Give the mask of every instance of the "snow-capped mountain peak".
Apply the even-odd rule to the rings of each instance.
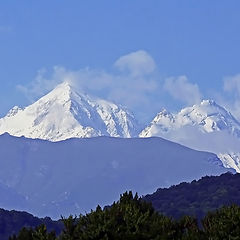
[[[163,121],[168,121],[173,119],[173,115],[164,108],[157,114],[157,115],[153,120],[153,122],[158,123],[156,122]]]
[[[108,101],[92,97],[81,93],[73,86],[69,82],[64,82],[34,103],[23,109],[16,107],[13,108],[4,118],[0,119],[0,134],[6,132],[14,136],[23,136],[31,138],[38,138],[53,141],[59,141],[74,137],[92,137],[106,135],[104,136],[121,137],[129,137],[137,135],[137,124],[134,118],[134,116],[125,109],[115,104]]]
[[[240,136],[240,124],[231,114],[231,113],[224,108],[217,104],[215,101],[211,100],[203,100],[199,105],[195,105],[192,107],[186,108],[180,111],[177,116],[179,122],[183,121],[185,125],[188,124],[196,125],[196,124],[200,127],[202,131],[207,132],[209,132],[225,130],[236,135]]]
[[[233,117],[229,111],[222,107],[212,100],[204,100],[199,104],[194,105],[191,107],[186,107],[176,114],[172,114],[164,110],[157,114],[149,126],[140,133],[140,137],[148,137],[156,135],[156,129],[158,129],[158,132],[166,132],[174,129],[178,129],[188,125],[196,127],[203,132],[211,132],[225,130],[232,134],[240,137],[240,123]]]
[[[10,117],[16,115],[18,112],[24,110],[22,109],[18,106],[15,106],[11,109],[10,109],[6,116]]]
[[[160,112],[146,128],[140,133],[139,137],[150,137],[154,136],[163,137],[169,140],[177,142],[194,149],[215,152],[223,162],[224,166],[227,167],[233,168],[238,172],[240,172],[240,164],[239,160],[240,153],[239,149],[240,139],[240,123],[234,118],[232,114],[223,107],[219,105],[213,100],[203,100],[200,104],[196,104],[190,107],[183,108],[182,110],[175,114],[168,113],[166,110]]]

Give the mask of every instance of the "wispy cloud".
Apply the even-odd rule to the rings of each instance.
[[[58,76],[59,74],[58,68],[54,67],[53,75],[50,78],[46,78],[45,75],[48,72],[46,71],[48,70],[44,69],[39,70],[36,76],[33,81],[26,85],[22,85],[20,84],[15,87],[24,94],[27,98],[27,99],[31,101],[31,102],[37,100],[35,99],[43,95],[47,92],[51,90],[58,84],[64,81],[63,79],[62,79]]]
[[[173,98],[189,105],[191,105],[195,103],[199,103],[201,101],[202,97],[202,95],[197,84],[194,84],[190,82],[186,76],[182,76],[178,77],[173,77],[165,79],[164,88]]]
[[[237,75],[229,77],[225,77],[224,80],[224,91],[226,91],[234,94],[235,96],[240,97],[240,74],[237,74]]]
[[[217,95],[219,102],[221,102],[221,104],[225,105],[238,120],[240,120],[240,112],[239,108],[240,104],[240,74],[235,74],[237,75],[225,77],[223,80],[223,93]]]
[[[55,66],[50,73],[44,69],[39,71],[35,79],[27,85],[18,85],[17,89],[21,91],[32,101],[41,96],[52,89],[58,84],[65,81],[69,81],[83,92],[105,98],[127,106],[128,107],[133,108],[139,106],[144,108],[151,103],[148,98],[148,94],[155,92],[159,86],[158,80],[154,77],[155,63],[149,54],[143,51],[138,51],[119,58],[114,64],[120,72],[111,73],[101,70],[88,68],[84,68],[77,70],[70,70],[60,66]]]
[[[121,57],[116,61],[114,65],[121,71],[127,71],[131,76],[136,77],[142,76],[147,74],[151,74],[156,69],[156,65],[154,60],[146,51],[140,50],[135,52],[134,52]]]
[[[185,105],[190,105],[198,103],[202,100],[203,96],[197,84],[190,82],[186,76],[179,76],[163,79],[159,76],[157,66],[153,58],[145,51],[141,50],[122,56],[113,63],[113,72],[108,72],[102,69],[83,68],[76,70],[67,69],[61,66],[56,66],[49,70],[43,69],[38,72],[34,80],[27,85],[18,85],[17,89],[25,94],[29,100],[34,101],[51,90],[57,85],[65,81],[70,81],[80,91],[116,102],[126,106],[132,109],[140,109],[144,115],[151,113],[150,117],[162,108],[164,100],[161,94],[168,93],[172,99]],[[240,119],[240,113],[239,109],[240,103],[240,73],[234,76],[225,78],[223,86],[223,92],[218,94],[219,98],[217,100],[231,111],[234,115]],[[157,101],[152,100],[157,98]],[[151,96],[157,96],[156,98]]]
[[[162,137],[166,138],[166,139],[180,143],[193,149],[204,151],[208,151],[217,153],[232,152],[239,152],[239,148],[240,140],[236,137],[230,134],[226,130],[218,131],[211,132],[207,134],[199,130],[198,126],[193,126],[187,125],[180,128],[169,131],[162,134]]]

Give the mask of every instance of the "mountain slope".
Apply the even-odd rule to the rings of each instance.
[[[59,220],[60,221],[56,221],[50,220],[52,219],[48,217],[44,218],[38,218],[26,212],[22,212],[16,211],[13,210],[9,211],[2,209],[0,209],[0,239],[3,240],[8,240],[10,236],[14,234],[18,234],[19,231],[24,227],[29,227],[34,228],[42,224],[46,225],[47,228],[49,232],[54,230],[59,235],[63,228],[63,223]]]
[[[198,105],[196,105],[182,109],[178,114],[172,114],[166,111],[165,109],[159,113],[157,115],[149,126],[140,133],[140,137],[149,137],[153,136],[157,132],[165,132],[181,128],[188,125],[196,126],[200,131],[208,133],[216,131],[221,131],[225,130],[230,133],[240,138],[240,123],[225,109],[212,100],[204,100]]]
[[[196,151],[166,140],[159,138],[119,138],[101,137],[93,138],[71,139],[59,142],[51,142],[47,141],[13,137],[7,134],[0,136],[0,182],[15,190],[17,194],[25,197],[26,203],[25,208],[15,209],[28,211],[38,216],[47,216],[59,218],[61,214],[65,216],[82,213],[96,207],[97,204],[106,205],[117,199],[119,195],[127,190],[137,191],[140,195],[152,192],[159,187],[166,187],[184,181],[189,181],[207,175],[218,175],[227,171],[215,154]],[[2,205],[5,209],[14,208],[13,202],[10,207],[5,200],[6,205]],[[17,199],[16,206],[19,206]]]
[[[0,119],[0,134],[7,132],[14,136],[23,136],[31,138],[35,138],[44,139],[52,141],[59,141],[74,137],[92,137],[106,135],[104,136],[121,137],[129,137],[137,135],[137,124],[132,114],[113,103],[104,100],[92,98],[88,96],[78,93],[69,83],[65,82],[56,87],[55,89],[31,105],[23,109],[16,107],[10,110],[8,114],[4,118]]]
[[[240,187],[239,189],[240,174],[232,174],[226,173],[219,176],[204,177],[198,181],[194,180],[193,182],[189,183],[182,183],[172,187],[168,188],[160,188],[155,192],[153,194],[149,194],[143,197],[144,200],[151,202],[156,210],[162,213],[175,218],[179,218],[185,215],[190,215],[195,216],[199,219],[206,215],[207,211],[213,211],[223,206],[234,204],[240,205]]]
[[[240,187],[239,189],[240,174],[234,174],[226,173],[219,176],[204,177],[197,181],[195,180],[190,183],[184,182],[169,188],[160,188],[155,192],[142,197],[142,199],[148,202],[151,202],[154,208],[160,213],[174,218],[175,220],[184,216],[194,216],[198,218],[198,220],[202,219],[208,211],[214,211],[224,206],[228,206],[234,204],[240,205]],[[53,221],[49,218],[40,219],[26,212],[10,211],[0,209],[0,222],[4,227],[0,228],[0,239],[3,240],[8,239],[9,235],[16,233],[24,226],[29,226],[34,227],[44,223],[49,231],[55,229],[58,235],[63,228],[63,225],[61,221]],[[124,202],[124,207],[126,207],[126,202],[132,201],[131,194],[124,193],[121,197],[120,201]],[[117,217],[115,213],[117,211],[113,211],[113,217]],[[110,210],[110,206],[103,208],[106,209]],[[149,209],[144,208],[146,211]]]
[[[195,149],[205,151],[210,151],[216,153],[222,161],[225,167],[233,168],[240,173],[240,152],[239,148],[240,142],[240,123],[228,111],[211,100],[203,100],[200,104],[185,108],[176,114],[172,114],[164,110],[155,117],[149,126],[144,129],[140,134],[139,137],[146,137],[159,136],[182,144]]]

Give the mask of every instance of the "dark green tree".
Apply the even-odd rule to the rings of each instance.
[[[234,205],[227,207],[223,207],[213,212],[208,213],[204,219],[202,221],[203,228],[208,237],[207,239],[212,240],[240,240],[240,207],[236,205]]]
[[[93,211],[85,215],[80,215],[79,218],[71,216],[62,220],[64,224],[64,228],[61,234],[57,238],[55,232],[48,232],[45,225],[41,225],[35,229],[29,228],[23,228],[16,237],[14,234],[9,240],[98,240],[184,240],[240,240],[240,207],[236,205],[232,205],[229,207],[223,207],[213,212],[209,212],[202,221],[201,227],[199,227],[198,221],[195,217],[185,216],[177,220],[174,220],[159,213],[154,210],[151,204],[140,199],[137,195],[133,196],[132,192],[127,192],[120,196],[120,200],[114,203],[110,206],[103,209],[99,206]]]
[[[32,240],[33,230],[34,229],[30,228],[23,227],[20,231],[18,235],[19,236],[13,235],[13,236],[8,239],[10,240]]]
[[[41,225],[37,227],[33,230],[32,228],[22,228],[17,236],[15,235],[14,235],[8,239],[10,240],[55,240],[57,239],[56,236],[55,232],[51,231],[53,232],[48,233],[45,225],[41,224],[43,225]]]
[[[63,240],[71,239],[82,240],[103,240],[110,239],[119,240],[125,239],[134,240],[159,239],[174,240],[177,235],[173,221],[169,218],[155,212],[151,204],[139,199],[137,195],[133,196],[132,192],[126,192],[121,196],[119,201],[115,203],[110,207],[103,209],[99,206],[95,210],[85,215],[81,215],[77,221],[71,217],[64,220],[65,225],[65,229],[63,233],[59,238]],[[72,238],[68,238],[70,233]]]
[[[206,240],[205,237],[205,233],[201,230],[199,228],[198,223],[196,218],[188,216],[185,216],[183,217],[177,221],[177,229],[179,234],[178,235],[179,239],[184,240]]]

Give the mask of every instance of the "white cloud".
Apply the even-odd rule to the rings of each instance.
[[[156,66],[154,59],[145,51],[141,50],[134,52],[131,53],[121,57],[115,62],[115,66],[121,71],[128,71],[130,74],[131,75],[135,77],[142,76],[147,74],[151,74],[155,70]]]
[[[161,136],[169,140],[180,143],[181,144],[190,147],[190,148],[202,151],[207,151],[216,153],[233,152],[239,152],[239,146],[240,142],[239,138],[236,137],[230,134],[226,130],[210,132],[211,133],[206,133],[199,130],[197,126],[186,125],[181,128],[175,129],[165,133]]]
[[[166,79],[162,87],[162,81],[157,74],[155,62],[147,52],[141,50],[121,57],[113,65],[123,72],[107,72],[103,70],[88,68],[83,68],[76,70],[67,69],[60,66],[56,66],[50,71],[43,69],[38,72],[34,80],[27,85],[18,85],[17,88],[26,95],[26,97],[33,102],[51,90],[57,85],[65,81],[69,81],[82,92],[112,101],[124,105],[138,113],[140,117],[150,118],[158,111],[162,108],[164,99],[163,98],[164,94],[163,90],[167,91],[174,99],[190,105],[199,102],[201,99],[201,94],[197,85],[189,82],[186,76],[174,77]]]
[[[240,104],[240,74],[237,74],[237,75],[226,77],[224,79],[224,84],[223,89],[225,94],[220,96],[219,98],[222,103],[223,104],[227,107],[236,118],[240,119],[240,112],[239,108]]]
[[[178,77],[173,77],[165,79],[164,88],[171,96],[177,100],[181,100],[180,101],[189,105],[191,105],[195,103],[199,103],[201,101],[202,97],[198,85],[189,82],[186,76],[182,76]]]
[[[88,68],[84,68],[77,70],[69,70],[63,67],[55,66],[52,72],[49,72],[45,70],[40,70],[34,80],[26,86],[18,85],[17,88],[21,91],[32,101],[50,91],[58,84],[65,81],[69,81],[83,92],[105,98],[127,106],[128,107],[132,108],[140,106],[144,109],[147,105],[152,104],[148,98],[148,94],[156,91],[158,87],[158,82],[151,74],[145,76],[146,72],[150,73],[150,69],[155,69],[151,65],[151,57],[146,52],[138,51],[141,53],[133,53],[134,58],[137,63],[133,64],[134,60],[129,66],[131,71],[126,74],[117,74],[109,73],[103,70],[99,70]],[[137,55],[140,55],[141,60],[137,61]],[[141,66],[144,71],[139,69]],[[121,59],[120,63],[124,64]],[[143,67],[145,63],[147,67]],[[147,61],[148,57],[150,61]]]
[[[47,92],[51,90],[58,84],[64,81],[61,76],[60,78],[59,75],[59,71],[58,67],[54,67],[53,75],[52,75],[50,79],[45,77],[45,73],[46,75],[48,70],[44,69],[39,70],[34,80],[27,85],[22,85],[20,84],[16,86],[19,91],[23,92],[26,97],[31,101],[33,101],[37,98],[43,95]]]
[[[224,91],[231,92],[235,94],[236,95],[240,96],[240,74],[237,74],[237,75],[230,77],[226,77],[224,80]]]

